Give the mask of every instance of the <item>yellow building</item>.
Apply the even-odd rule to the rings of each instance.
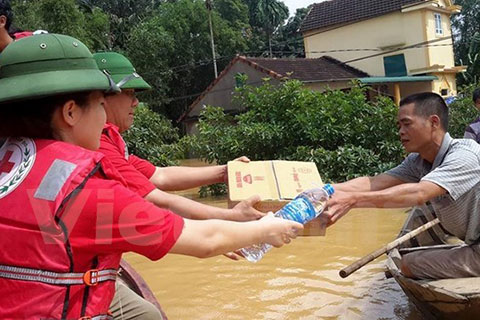
[[[303,22],[300,30],[303,35],[306,54],[306,58],[315,58],[326,54],[367,73],[372,77],[359,79],[362,83],[372,84],[378,90],[395,97],[397,104],[400,98],[416,92],[429,91],[439,93],[444,97],[456,95],[457,91],[455,78],[457,73],[466,70],[461,66],[455,66],[450,19],[451,15],[459,12],[461,8],[448,0],[329,0],[314,5]]]

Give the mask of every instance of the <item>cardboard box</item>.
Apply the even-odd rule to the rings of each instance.
[[[261,212],[277,211],[303,191],[309,189],[324,186],[315,164],[311,162],[279,161],[274,161],[253,161],[249,163],[245,163],[238,161],[232,161],[228,163],[229,206],[230,209],[241,201],[258,194],[262,199],[255,207]],[[305,225],[303,233],[301,235],[305,236],[316,235],[325,235],[325,230],[324,225],[318,217]]]

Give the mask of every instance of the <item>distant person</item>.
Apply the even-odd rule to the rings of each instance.
[[[328,203],[327,213],[333,224],[353,208],[401,208],[425,204],[430,201],[442,225],[448,232],[464,241],[467,245],[459,248],[451,249],[425,250],[403,255],[401,268],[404,276],[420,279],[435,279],[473,277],[480,277],[480,144],[468,139],[452,139],[448,133],[448,107],[439,95],[432,93],[418,93],[405,98],[401,101],[398,113],[397,123],[401,141],[405,150],[410,153],[400,165],[386,172],[373,177],[362,177],[334,185],[335,193]]]
[[[9,0],[0,0],[0,53],[10,44],[14,41],[30,36],[48,33],[48,32],[43,30],[31,31],[23,31],[16,29],[18,28],[13,27],[12,22],[14,17]]]
[[[468,125],[465,131],[464,138],[471,139],[472,139],[480,143],[480,117],[478,117],[475,121]],[[478,111],[480,111],[480,88],[478,88],[473,91],[472,99],[475,106]]]
[[[0,53],[11,43],[14,41],[13,37],[9,34],[9,30],[12,24],[13,14],[11,9],[10,0],[0,0]]]
[[[104,92],[120,90],[107,75],[99,70],[92,55],[83,43],[69,36],[52,34],[29,37],[9,45],[0,56],[0,137],[6,137],[7,141],[0,149],[0,293],[2,300],[0,319],[112,319],[108,310],[113,297],[119,262],[123,252],[135,252],[154,260],[161,259],[167,252],[198,257],[213,256],[262,242],[278,246],[289,243],[304,226],[294,222],[270,217],[245,223],[217,220],[196,221],[183,218],[167,210],[156,207],[125,187],[111,163],[97,150],[106,118]]]

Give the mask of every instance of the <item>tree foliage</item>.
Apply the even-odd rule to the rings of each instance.
[[[146,105],[142,105],[136,108],[135,116],[135,120],[133,125],[124,135],[125,140],[130,153],[134,154],[140,157],[148,160],[158,166],[165,166],[178,164],[177,160],[184,158],[184,153],[181,144],[178,144],[179,138],[178,129],[172,127],[171,122],[164,117],[152,111]]]
[[[469,84],[476,83],[480,80],[480,32],[476,32],[472,38],[470,45],[469,50],[466,57],[466,61],[461,60],[462,64],[467,65],[467,70],[461,74],[461,79],[464,79],[461,83],[465,84]]]
[[[108,39],[109,21],[107,15],[99,9],[94,9],[90,12],[83,12],[76,3],[75,0],[36,0],[38,1],[12,0],[12,6],[15,13],[15,18],[14,22],[16,27],[25,30],[34,30],[41,29],[49,31],[51,33],[60,33],[72,36],[80,40],[94,50],[99,50],[107,47]]]
[[[281,57],[285,56],[298,57],[302,58],[306,56],[302,34],[298,32],[299,29],[303,20],[309,12],[309,8],[301,8],[297,10],[295,15],[289,18],[286,24],[279,27],[276,33],[273,38],[272,45],[274,56],[278,56]]]
[[[254,160],[281,159],[315,161],[324,179],[328,181],[340,181],[360,175],[378,173],[399,163],[402,159],[403,153],[395,127],[397,108],[389,98],[380,98],[374,102],[367,102],[364,88],[356,86],[350,92],[330,91],[322,93],[303,88],[299,81],[288,81],[275,88],[268,82],[257,88],[248,86],[238,89],[238,102],[243,104],[247,109],[245,113],[235,116],[226,115],[221,108],[207,107],[203,114],[199,123],[200,134],[195,138],[190,138],[190,144],[198,155],[210,162],[224,163],[240,155],[245,155]]]
[[[93,51],[104,50],[114,50],[125,54],[130,58],[140,73],[155,87],[153,91],[141,95],[152,109],[165,115],[172,120],[176,120],[184,111],[213,80],[214,76],[207,11],[204,0],[12,0],[15,16],[14,22],[20,29],[29,30],[44,29],[50,32],[68,34],[80,39]],[[307,11],[289,20],[288,24],[282,25],[288,16],[288,10],[280,0],[212,0],[213,7],[212,14],[215,45],[218,69],[222,70],[237,54],[245,54],[253,56],[267,54],[269,50],[269,41],[275,51],[294,51],[293,55],[302,56],[303,44],[297,31],[301,16]],[[292,55],[288,52],[284,55]]]
[[[140,22],[144,18],[150,15],[152,11],[159,6],[162,1],[160,0],[77,0],[80,7],[87,12],[93,12],[96,8],[101,10],[107,14],[111,25],[111,28],[108,34],[109,46],[110,49],[119,50],[125,50],[129,32],[133,26]]]
[[[159,21],[160,17],[153,17],[142,22],[132,29],[126,47],[127,47],[126,54],[131,60],[137,70],[143,77],[154,89],[140,94],[141,100],[153,106],[156,106],[156,110],[166,112],[158,106],[164,106],[169,102],[168,97],[170,93],[169,86],[173,81],[174,72],[169,66],[171,62],[171,57],[175,55],[175,40],[173,36],[164,29]]]
[[[480,2],[477,0],[456,0],[454,4],[462,6],[461,13],[452,17],[452,26],[454,33],[454,48],[456,60],[456,63],[460,65],[468,65],[469,67],[475,64],[473,68],[474,73],[469,74],[474,76],[475,72],[480,72],[480,60],[474,60],[475,55],[480,53],[478,51],[472,52],[472,40],[475,34],[480,32]],[[460,85],[465,84],[476,83],[472,76],[468,77],[459,76],[458,80]]]
[[[201,93],[214,78],[211,53],[207,11],[203,0],[179,0],[174,3],[165,3],[157,9],[154,13],[132,29],[130,36],[128,51],[138,69],[139,73],[146,76],[149,81],[155,77],[159,79],[153,83],[160,90],[159,94],[150,97],[148,101],[154,110],[167,114],[172,119],[177,119],[196,96],[191,94]],[[219,63],[221,69],[234,57],[238,50],[242,51],[247,48],[247,43],[241,31],[232,26],[232,22],[224,20],[219,13],[215,11],[212,13],[216,51],[220,57]],[[151,50],[140,50],[144,45]],[[165,100],[165,96],[171,98]]]
[[[272,46],[272,38],[275,32],[289,16],[289,11],[287,6],[283,2],[276,0],[247,0],[249,8],[249,16],[251,25],[255,27],[257,31],[261,31],[265,34],[269,52],[269,57],[273,57]]]
[[[462,88],[457,98],[454,102],[449,105],[449,116],[450,120],[449,125],[449,131],[453,138],[463,138],[466,127],[472,122],[479,116],[478,111],[475,107],[473,103],[472,96],[474,89],[480,87],[480,83],[468,85]]]

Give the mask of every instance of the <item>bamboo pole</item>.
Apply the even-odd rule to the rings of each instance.
[[[441,221],[437,218],[425,224],[395,240],[391,242],[371,253],[367,255],[346,267],[339,271],[339,275],[343,278],[345,278],[365,265],[407,241],[438,224]]]

